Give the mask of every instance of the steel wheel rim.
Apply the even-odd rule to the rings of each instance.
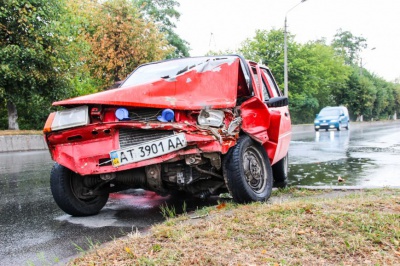
[[[71,173],[70,185],[71,187],[72,193],[74,194],[75,198],[83,202],[88,202],[92,201],[96,199],[96,196],[87,196],[83,195],[85,189],[84,189],[82,177],[78,177],[73,173]]]
[[[248,147],[245,151],[242,158],[243,162],[243,168],[244,172],[245,180],[248,185],[254,192],[258,194],[262,193],[265,189],[266,183],[266,168],[263,162],[263,156],[258,150],[253,147]]]

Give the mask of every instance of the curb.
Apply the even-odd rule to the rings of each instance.
[[[6,152],[25,151],[44,150],[48,150],[47,145],[42,135],[6,135],[4,136],[0,136],[0,152]]]

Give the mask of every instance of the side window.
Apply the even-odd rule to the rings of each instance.
[[[259,87],[259,82],[258,75],[256,67],[250,67],[252,68],[253,76],[255,80],[256,86]]]
[[[283,94],[277,86],[270,72],[266,69],[262,69],[263,73],[264,71],[265,76],[267,79],[268,83],[273,91],[273,93],[275,97],[283,96]]]
[[[265,83],[264,78],[262,81],[262,90],[264,101],[268,101],[270,98],[270,97],[267,86]]]

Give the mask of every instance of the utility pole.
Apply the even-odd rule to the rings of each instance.
[[[307,0],[300,0],[302,1],[287,11],[285,15],[284,28],[284,94],[287,98],[288,96],[288,68],[287,49],[287,14],[296,7],[302,3],[306,1]]]

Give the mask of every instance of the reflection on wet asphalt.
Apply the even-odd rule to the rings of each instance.
[[[397,122],[389,125],[385,125],[375,128],[370,128],[366,126],[358,126],[348,131],[325,131],[315,132],[298,136],[294,136],[290,149],[290,171],[289,173],[290,185],[329,187],[333,187],[337,186],[344,187],[353,186],[365,188],[384,187],[400,187],[400,171],[397,164],[400,160],[400,141],[399,134],[400,124]],[[339,176],[345,182],[338,182]]]
[[[78,248],[89,249],[93,243],[102,243],[138,230],[144,230],[153,224],[164,220],[159,210],[161,205],[166,204],[175,208],[177,213],[182,213],[183,200],[159,196],[154,193],[141,190],[133,190],[112,194],[107,204],[98,215],[90,217],[71,217],[60,210],[53,201],[49,186],[49,174],[53,164],[47,151],[39,152],[0,153],[0,265],[53,265],[60,262],[67,262],[68,258],[79,253]],[[372,129],[368,127],[352,127],[350,131],[330,131],[294,133],[290,149],[290,185],[331,187],[336,186],[356,186],[365,187],[400,186],[400,174],[397,166],[400,159],[400,140],[399,135],[400,123],[393,123],[389,126],[384,126]],[[218,198],[212,198],[206,201],[186,199],[187,212],[209,205],[216,205]],[[339,176],[346,181],[341,183],[337,181]]]
[[[0,153],[0,234],[1,238],[0,265],[53,265],[60,262],[67,262],[68,258],[79,253],[78,248],[89,249],[93,243],[102,243],[138,230],[144,230],[153,224],[164,220],[160,212],[160,205],[165,204],[174,206],[178,214],[182,212],[183,200],[159,196],[154,193],[141,190],[131,190],[120,193],[111,194],[109,200],[103,209],[98,215],[89,217],[74,217],[67,215],[57,207],[53,200],[49,186],[49,174],[53,164],[47,151],[38,152]],[[187,212],[205,206],[217,204],[217,198],[212,198],[206,201],[186,200]]]

